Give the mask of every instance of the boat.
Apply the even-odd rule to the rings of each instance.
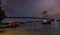
[[[47,20],[43,20],[42,23],[43,24],[51,24],[51,21]]]

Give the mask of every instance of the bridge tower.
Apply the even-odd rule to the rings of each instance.
[[[0,23],[2,19],[3,20],[6,16],[3,10],[2,5],[3,7],[1,0],[0,1]]]
[[[43,11],[43,19],[47,19],[47,11]]]

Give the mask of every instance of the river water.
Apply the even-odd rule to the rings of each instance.
[[[55,24],[55,22],[51,22],[51,24],[42,24],[41,22],[37,22],[31,23],[32,22],[28,22],[22,25],[22,24],[19,25],[18,23],[18,27],[12,28],[0,28],[0,35],[60,35],[60,22],[56,22]]]

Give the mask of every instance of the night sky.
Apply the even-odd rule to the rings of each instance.
[[[9,16],[21,16],[28,17],[26,16],[33,17],[41,17],[42,16],[42,12],[46,10],[48,14],[48,18],[49,17],[53,18],[51,17],[58,18],[59,18],[60,14],[60,3],[59,5],[60,1],[60,0],[2,0],[4,10],[6,15]]]

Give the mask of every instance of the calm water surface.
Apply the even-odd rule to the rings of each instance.
[[[13,28],[2,28],[4,29],[0,28],[1,33],[0,31],[0,34],[3,35],[60,35],[60,22],[54,23],[55,22],[51,22],[51,24],[46,24],[44,25],[40,22],[36,22],[32,23],[30,22],[28,23],[28,22],[24,24],[26,25],[20,25],[19,27]]]

